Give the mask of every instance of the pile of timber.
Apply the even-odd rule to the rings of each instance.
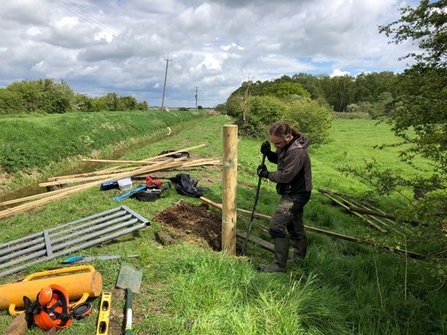
[[[10,217],[30,210],[51,202],[88,189],[100,185],[105,181],[116,180],[129,177],[135,177],[145,175],[149,175],[155,172],[177,170],[186,170],[200,166],[221,165],[220,161],[213,158],[197,159],[193,159],[183,156],[176,158],[171,157],[178,153],[185,152],[205,146],[205,144],[200,145],[175,151],[141,160],[113,160],[83,159],[82,162],[93,163],[106,163],[116,165],[114,167],[83,174],[60,176],[48,178],[46,182],[39,183],[39,187],[45,187],[67,185],[72,185],[55,190],[26,197],[0,202],[0,207],[6,208],[0,212],[0,219]],[[15,205],[14,207],[7,207],[7,206]]]

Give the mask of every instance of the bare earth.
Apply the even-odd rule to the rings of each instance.
[[[160,234],[159,238],[161,243],[175,243],[175,239],[181,239],[201,245],[206,245],[217,251],[221,251],[221,245],[222,217],[216,213],[211,211],[207,204],[196,205],[186,202],[182,202],[166,209],[155,216],[154,220],[163,224],[169,228],[169,234]]]

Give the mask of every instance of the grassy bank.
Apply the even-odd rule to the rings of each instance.
[[[207,111],[173,111],[167,112],[156,110],[145,112],[140,111],[126,112],[79,113],[42,115],[38,114],[18,117],[0,117],[0,175],[1,181],[0,193],[13,189],[22,184],[54,174],[64,168],[69,168],[78,161],[80,156],[87,157],[110,156],[113,152],[122,148],[129,149],[135,141],[155,141],[166,136],[167,128],[184,127],[190,121],[199,119],[207,115]]]
[[[255,271],[256,264],[270,261],[273,255],[252,242],[248,244],[247,257],[231,257],[188,242],[162,246],[157,242],[156,233],[168,230],[162,223],[153,220],[156,215],[179,199],[200,205],[201,201],[171,192],[168,197],[147,203],[127,199],[121,202],[151,221],[151,226],[136,233],[84,251],[86,255],[127,254],[139,253],[139,257],[131,262],[144,270],[141,293],[134,295],[134,334],[308,334],[312,335],[343,334],[376,335],[425,334],[446,334],[447,328],[444,278],[437,273],[436,263],[416,260],[375,247],[346,241],[315,233],[309,233],[310,245],[308,256],[302,264],[290,264],[287,274],[266,274]],[[359,179],[342,174],[337,168],[345,164],[361,165],[364,159],[376,157],[405,173],[414,173],[395,158],[395,149],[375,150],[371,146],[395,140],[385,125],[374,126],[375,122],[370,120],[335,120],[332,131],[333,141],[319,148],[311,148],[315,190],[305,212],[305,224],[382,244],[402,245],[419,252],[426,252],[431,247],[422,242],[417,229],[405,235],[378,232],[357,217],[349,215],[316,190],[323,188],[353,194],[363,194],[368,186]],[[33,233],[109,209],[118,205],[110,198],[120,192],[92,189],[1,222],[3,233],[0,237],[2,243]],[[142,159],[156,155],[163,150],[187,148],[201,144],[206,146],[190,152],[193,157],[223,157],[222,126],[232,122],[224,114],[202,119],[159,141],[127,151],[119,158],[128,159]],[[237,207],[251,211],[258,179],[254,171],[262,159],[258,149],[262,141],[240,138],[238,145],[238,170]],[[103,276],[103,290],[114,292],[111,318],[115,324],[123,321],[124,297],[114,289],[120,265],[119,259],[105,262],[97,261],[92,263]],[[195,168],[187,173],[199,180],[198,186],[210,188],[205,197],[221,203],[222,192],[220,167]],[[278,199],[272,183],[264,181],[261,188],[257,212],[270,215]],[[63,334],[92,334],[96,326],[99,299],[95,299],[93,315],[72,324]],[[388,209],[401,207],[401,202],[391,197],[384,199],[369,199]],[[255,220],[252,234],[269,239],[261,227],[269,225],[265,220]],[[4,310],[0,316],[0,332],[12,321]],[[45,266],[57,266],[59,259],[29,269],[26,273],[42,270]],[[0,279],[1,283],[13,282],[25,274],[21,273]],[[238,229],[246,230],[247,222],[237,220]],[[28,334],[42,334],[40,329],[32,329]]]

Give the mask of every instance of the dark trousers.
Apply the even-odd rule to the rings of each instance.
[[[289,237],[293,241],[307,240],[306,231],[305,233],[303,218],[303,211],[304,207],[310,199],[311,192],[304,192],[306,193],[288,194],[282,196],[270,220],[269,232],[272,238],[280,238]]]

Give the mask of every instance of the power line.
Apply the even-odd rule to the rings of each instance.
[[[69,0],[63,1],[65,0],[50,0],[52,1],[61,7],[78,16],[95,26],[98,27],[105,32],[128,43],[143,49],[150,51],[143,45],[131,39],[124,35],[118,30],[106,24],[106,23],[87,11],[75,4]]]
[[[90,13],[76,4],[69,0],[51,0],[56,4],[72,13],[104,31],[105,32],[128,43],[138,47],[151,53],[151,51],[143,45],[125,36],[118,30],[112,27],[106,23]],[[166,88],[167,76],[169,62],[174,59],[166,59],[166,65],[164,83],[162,101],[161,109],[164,109],[164,101]],[[177,70],[174,66],[174,69],[183,74],[183,70],[181,68]],[[197,100],[196,102],[196,110],[197,108]],[[197,99],[197,93],[196,95],[196,101]]]

